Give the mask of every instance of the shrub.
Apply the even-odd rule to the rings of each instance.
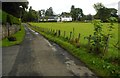
[[[88,36],[90,37],[86,37],[84,38],[88,39],[88,43],[89,49],[90,51],[95,53],[98,54],[103,54],[104,55],[107,51],[108,53],[109,41],[111,37],[112,39],[112,32],[111,32],[114,27],[113,26],[113,20],[115,19],[110,18],[109,21],[110,23],[108,27],[108,34],[104,33],[102,33],[103,29],[102,26],[103,26],[101,22],[99,21],[93,21],[94,27],[94,31],[93,35]]]
[[[1,11],[2,16],[1,21],[2,19],[2,24],[5,24],[7,20],[7,13],[6,13],[3,11]]]
[[[2,18],[0,18],[2,20],[2,24],[6,24],[7,22],[11,24],[11,25],[14,24],[19,24],[17,25],[21,24],[21,20],[20,19],[15,17],[12,15],[0,10],[0,14],[2,14]]]

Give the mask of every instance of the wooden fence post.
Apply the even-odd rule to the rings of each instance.
[[[54,36],[57,36],[57,30],[55,30]]]
[[[64,31],[64,39],[66,35],[66,31]]]
[[[89,35],[88,40],[88,45],[90,48],[90,45],[91,35]]]
[[[70,36],[69,41],[71,39],[72,33],[73,32],[70,32]]]
[[[60,30],[58,30],[58,37],[60,37]]]
[[[50,34],[50,29],[48,29],[48,34]]]
[[[52,28],[50,32],[53,33],[52,30],[53,32]]]
[[[77,42],[79,42],[80,38],[80,33],[79,33]]]
[[[88,40],[88,49],[90,53],[92,50],[91,43],[90,45],[91,41],[90,43],[91,40],[91,37],[93,36],[89,35]]]
[[[56,37],[58,34],[56,29],[55,33],[56,31],[55,35],[56,33]]]
[[[74,38],[74,32],[75,30],[73,26],[73,28],[73,40]]]

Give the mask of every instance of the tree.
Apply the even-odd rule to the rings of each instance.
[[[95,18],[99,18],[102,22],[107,22],[108,20],[106,19],[108,19],[112,16],[113,17],[117,17],[117,10],[113,8],[107,8],[103,7],[105,8],[100,8],[95,16]]]
[[[75,8],[73,4],[71,7],[71,11],[74,11]]]
[[[31,21],[29,22],[33,21],[37,21],[38,17],[38,15],[37,11],[36,11],[32,9],[32,6],[30,6],[28,16],[28,21]]]
[[[98,13],[97,13],[101,21],[106,22],[109,17],[110,17],[110,13],[108,8],[102,8],[98,10]]]
[[[27,9],[28,8],[28,5],[29,3],[28,2],[4,2],[2,3],[2,10],[3,10],[8,13],[16,17],[20,17],[20,12],[24,12],[26,8]],[[20,7],[20,6],[22,6]],[[21,7],[22,7],[22,8]]]
[[[111,16],[116,17],[118,17],[117,12],[118,11],[114,8],[109,8],[111,15]]]
[[[109,19],[110,24],[108,24],[108,28],[106,29],[107,31],[107,33],[104,33],[103,30],[103,25],[100,21],[94,20],[93,23],[94,27],[94,31],[93,35],[89,35],[89,37],[85,37],[85,39],[88,39],[88,46],[89,52],[93,52],[97,54],[101,54],[105,55],[106,52],[108,52],[109,44],[110,39],[114,36],[112,35],[113,33],[112,32],[114,28],[114,24],[112,23],[116,20],[112,17],[110,18]]]
[[[88,20],[92,20],[93,18],[94,17],[90,14],[86,15],[86,18],[84,19]]]
[[[75,8],[73,4],[71,7],[71,11],[70,12],[74,22],[75,18]]]
[[[65,16],[69,17],[71,14],[66,12],[62,12],[61,15],[61,16]]]
[[[40,14],[41,17],[45,17],[45,10],[43,9],[38,12],[42,14]]]
[[[101,3],[97,3],[93,5],[93,6],[96,11],[97,13],[99,9],[104,8],[106,7]]]
[[[76,15],[76,20],[79,20],[80,22],[80,18],[84,17],[83,16],[83,14],[82,9],[78,8],[75,8],[75,13],[76,13],[75,17]]]
[[[115,18],[119,17],[117,15],[117,10],[114,8],[107,8],[101,3],[97,3],[93,5],[93,6],[97,13],[96,14],[94,17],[95,19],[99,19],[103,22],[108,22],[108,20],[106,19],[108,19],[112,16],[113,17],[117,17]]]
[[[25,22],[29,22],[34,21],[34,22],[38,21],[38,12],[32,9],[32,7],[30,5],[29,11],[25,11],[23,15],[22,20]]]
[[[45,15],[46,16],[52,16],[53,14],[53,10],[51,6],[50,8],[46,10]]]
[[[41,17],[42,16],[41,11],[41,10],[38,11],[39,17]]]
[[[22,16],[23,16],[22,19],[23,22],[28,22],[28,17],[29,19],[28,14],[30,12],[26,11],[25,11]]]
[[[73,4],[71,7],[71,11],[70,12],[73,19],[73,21],[80,21],[84,14],[83,13],[82,9],[80,8],[75,8]]]

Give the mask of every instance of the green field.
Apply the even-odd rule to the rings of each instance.
[[[29,23],[34,26],[38,26],[44,28],[46,28],[54,30],[61,30],[61,34],[62,32],[61,36],[63,36],[64,31],[66,31],[66,36],[69,37],[70,35],[70,31],[73,31],[73,27],[75,31],[74,33],[76,39],[77,38],[79,33],[81,34],[80,43],[82,45],[86,45],[87,44],[87,40],[83,38],[92,34],[93,34],[94,30],[94,25],[91,23]],[[113,38],[110,39],[110,44],[109,45],[110,49],[109,47],[109,51],[106,55],[105,58],[114,57],[118,57],[118,51],[113,45],[117,43],[118,39],[118,25],[116,22],[114,25],[114,28],[112,32],[113,34]],[[103,23],[103,32],[107,34],[108,32],[107,28],[109,24],[110,23]]]

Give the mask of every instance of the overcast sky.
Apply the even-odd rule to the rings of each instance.
[[[103,3],[106,7],[111,8],[116,8],[118,11],[118,3],[120,0],[28,0],[29,2],[29,6],[32,6],[33,9],[37,11],[42,9],[46,9],[45,10],[49,8],[50,7],[52,7],[54,12],[57,14],[60,14],[62,12],[70,12],[71,5],[73,5],[77,8],[81,8],[82,9],[84,14],[93,14],[91,15],[96,14],[95,9],[94,11],[93,5],[98,2],[99,2]]]

